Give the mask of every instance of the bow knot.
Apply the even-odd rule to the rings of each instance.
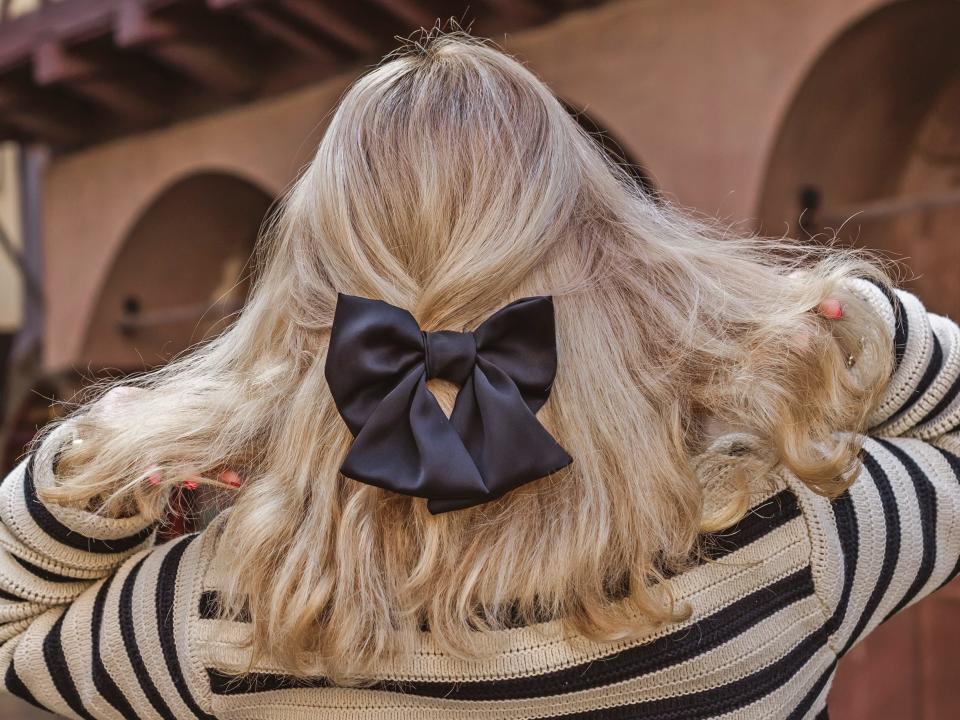
[[[426,498],[432,514],[460,509],[492,500],[519,486],[568,466],[573,461],[535,417],[549,396],[556,370],[555,326],[551,297],[524,298],[502,308],[472,332],[422,331],[410,312],[379,301],[339,294],[324,370],[336,407],[355,438],[340,471],[355,480],[400,493]],[[449,419],[425,385],[433,377],[459,384],[460,390]]]
[[[437,332],[425,332],[423,333],[424,341],[426,375],[428,379],[440,378],[462,386],[473,369],[476,360],[477,350],[476,340],[472,332],[435,331]]]

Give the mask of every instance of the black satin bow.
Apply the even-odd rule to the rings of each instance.
[[[340,471],[347,477],[399,493],[426,498],[431,514],[460,509],[492,500],[519,486],[568,466],[573,460],[534,417],[548,398],[557,368],[553,303],[550,297],[532,297],[516,301],[496,312],[473,332],[423,332],[410,312],[380,301],[339,294],[324,371],[338,410],[355,438]],[[461,386],[449,420],[425,384],[430,378],[442,378]]]

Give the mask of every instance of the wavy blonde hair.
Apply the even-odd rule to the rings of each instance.
[[[859,431],[890,368],[884,329],[844,282],[855,275],[887,282],[877,265],[846,249],[736,236],[651,198],[583,131],[543,83],[516,60],[483,42],[458,34],[433,34],[395,54],[353,84],[334,113],[315,157],[291,191],[260,247],[258,276],[245,310],[223,335],[131,383],[146,389],[136,401],[100,414],[84,407],[71,421],[85,442],[67,447],[50,501],[117,509],[132,499],[142,511],[162,517],[169,488],[197,472],[214,479],[221,468],[236,468],[242,476],[218,544],[226,613],[250,612],[254,658],[269,655],[297,674],[326,673],[341,682],[362,682],[379,658],[409,651],[425,623],[445,651],[470,656],[475,633],[553,616],[567,629],[597,639],[630,638],[683,615],[663,577],[689,566],[700,532],[732,522],[744,510],[743,493],[707,498],[691,460],[704,447],[708,417],[752,434],[804,483],[827,496],[841,492],[857,459]],[[575,459],[572,466],[476,508],[432,517],[421,499],[397,495],[344,478],[337,471],[352,439],[336,410],[324,378],[326,347],[337,291],[379,299],[409,309],[425,329],[469,329],[514,298],[547,293],[556,300],[559,364],[555,387],[539,418]],[[828,296],[843,300],[845,319],[829,322],[810,310]],[[456,389],[432,380],[431,387],[448,410]],[[856,381],[846,365],[851,351],[863,359]],[[627,597],[610,596],[627,581]],[[160,471],[159,486],[144,480]]]

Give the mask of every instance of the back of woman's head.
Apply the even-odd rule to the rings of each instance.
[[[430,36],[389,59],[353,84],[331,119],[315,158],[288,196],[261,248],[259,273],[247,307],[234,325],[217,339],[137,382],[149,391],[111,417],[78,418],[91,441],[69,448],[70,463],[57,499],[76,503],[123,487],[160,515],[165,488],[188,476],[236,468],[244,480],[222,529],[217,567],[228,610],[251,614],[254,649],[299,672],[324,672],[344,681],[368,676],[381,658],[409,649],[425,623],[441,648],[469,654],[475,633],[510,623],[557,617],[569,628],[597,638],[625,637],[677,616],[664,575],[683,569],[694,551],[698,531],[732,521],[744,506],[743,486],[709,499],[690,461],[703,445],[707,416],[751,433],[803,481],[827,495],[839,492],[856,457],[856,440],[841,431],[860,429],[887,369],[882,328],[842,284],[852,275],[882,276],[850,251],[726,235],[646,195],[583,131],[547,88],[517,61],[481,41],[456,34]],[[379,299],[410,310],[424,329],[470,330],[501,306],[524,295],[553,295],[556,309],[558,369],[550,400],[537,416],[574,458],[573,465],[481,506],[433,516],[420,500],[352,481],[337,472],[352,440],[324,381],[326,349],[338,292]],[[829,295],[845,301],[845,319],[829,325],[809,310]],[[448,411],[457,388],[432,380],[430,386]],[[854,350],[861,357],[856,382],[846,360]],[[142,482],[161,473],[158,486]]]

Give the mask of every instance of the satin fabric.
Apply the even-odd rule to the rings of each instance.
[[[340,470],[347,477],[388,490],[427,499],[430,512],[435,514],[478,505],[569,465],[573,460],[534,416],[549,397],[557,366],[553,301],[547,296],[517,300],[493,314],[473,332],[423,332],[410,312],[379,301],[339,293],[324,372],[337,408],[355,438]],[[443,378],[461,386],[449,420],[425,384],[431,378]]]

